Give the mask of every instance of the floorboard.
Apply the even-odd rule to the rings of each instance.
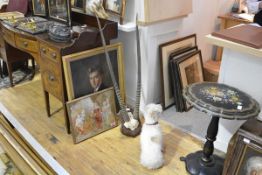
[[[157,170],[148,170],[142,167],[139,162],[140,146],[139,141],[139,137],[135,138],[129,138],[121,135],[119,127],[110,130],[78,144],[74,144],[71,135],[66,134],[66,129],[64,124],[63,109],[56,113],[50,118],[48,118],[45,111],[44,98],[41,83],[41,79],[12,88],[4,89],[0,90],[0,101],[32,135],[70,174],[75,175],[108,175],[112,174],[127,175],[151,174],[168,175],[182,175],[186,174],[184,162],[180,162],[179,158],[197,150],[201,149],[201,141],[179,130],[174,128],[162,120],[161,125],[163,132],[165,153],[164,154],[165,162],[164,167]],[[54,98],[51,98],[51,110],[54,111],[61,108],[62,104]]]

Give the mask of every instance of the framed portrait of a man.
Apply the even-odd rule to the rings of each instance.
[[[47,5],[45,0],[32,0],[33,14],[37,16],[47,16]]]
[[[68,55],[63,57],[63,63],[67,89],[68,99],[71,100],[100,91],[113,86],[113,84],[109,72],[103,47],[99,47],[101,48],[97,48],[89,50]],[[107,48],[109,53],[110,59],[116,79],[120,88],[122,98],[125,99],[124,92],[124,71],[122,53],[122,43],[117,43],[107,46]]]
[[[55,20],[65,23],[71,23],[71,18],[70,11],[71,13],[70,4],[69,0],[48,0],[48,3],[49,17]]]

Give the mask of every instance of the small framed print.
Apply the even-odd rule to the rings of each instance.
[[[171,54],[169,58],[170,60],[169,66],[170,70],[171,84],[173,86],[171,86],[174,98],[174,103],[176,107],[177,112],[182,112],[186,110],[187,110],[187,106],[185,106],[184,101],[182,96],[182,92],[180,76],[179,72],[178,63],[181,59],[182,60],[198,50],[198,47],[196,46],[194,47],[182,49]]]
[[[187,85],[199,82],[203,82],[204,81],[203,76],[203,65],[202,60],[201,51],[196,51],[198,52],[195,52],[181,60],[179,60],[178,64],[182,88],[185,88]]]
[[[187,50],[188,48],[192,48],[197,46],[196,37],[196,33],[192,35],[188,36],[161,44],[159,47],[160,60],[160,64],[162,87],[162,100],[163,108],[165,109],[169,107],[174,104],[174,96],[172,92],[171,83],[171,77],[169,76],[170,68],[169,70],[169,65],[170,55],[183,50]]]
[[[86,0],[72,0],[70,1],[71,3],[71,7],[72,9],[76,9],[82,11],[83,13],[86,5]]]
[[[49,17],[54,20],[64,23],[68,24],[70,27],[71,23],[71,7],[69,0],[48,0],[48,5]]]
[[[123,24],[123,20],[125,15],[126,1],[127,0],[104,0],[103,3],[105,10],[110,13],[120,17],[120,24]]]
[[[201,51],[197,51],[193,53],[188,55],[182,59],[178,61],[178,68],[180,77],[181,89],[183,89],[188,85],[199,82],[203,82],[204,80],[203,67]],[[190,106],[183,98],[182,102],[183,101],[186,112],[187,111],[191,108],[191,104]]]
[[[47,16],[47,5],[45,0],[32,0],[33,14],[36,16],[43,16],[43,17]]]
[[[115,103],[114,92],[113,87],[106,89],[93,94],[82,97],[74,100],[67,103],[67,109],[69,116],[71,130],[73,137],[74,143],[78,143],[103,132],[117,126],[116,109]]]

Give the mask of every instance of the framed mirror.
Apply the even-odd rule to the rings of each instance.
[[[33,14],[36,16],[45,16],[43,17],[47,16],[47,5],[45,0],[32,0]]]
[[[49,16],[50,18],[56,20],[60,22],[66,23],[70,25],[71,25],[71,18],[70,13],[71,9],[70,8],[70,4],[69,0],[48,0],[48,4]]]
[[[70,0],[71,6],[72,9],[76,9],[81,11],[84,12],[86,1],[87,0]]]

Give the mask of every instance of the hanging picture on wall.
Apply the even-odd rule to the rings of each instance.
[[[67,92],[69,100],[72,100],[86,95],[91,94],[109,87],[113,86],[113,84],[109,72],[103,47],[100,47],[82,52],[71,54],[63,57],[63,62],[65,78],[66,80]],[[120,43],[107,46],[109,53],[110,59],[116,79],[120,88],[122,98],[125,99],[124,84],[124,71],[122,53],[122,44]]]
[[[70,12],[70,4],[69,0],[48,0],[48,3],[49,17],[53,19],[61,22],[66,23],[70,25],[71,21]]]
[[[174,104],[174,96],[172,90],[171,82],[171,78],[169,75],[170,70],[169,69],[169,58],[172,53],[180,52],[197,46],[196,39],[196,35],[194,34],[192,35],[164,43],[159,46],[160,60],[160,68],[161,78],[162,84],[161,82],[162,88],[162,100],[163,108],[165,109]]]
[[[117,126],[116,111],[114,95],[114,91],[112,87],[107,89],[97,92],[93,94],[82,97],[67,103],[67,107],[74,143],[78,143],[93,136]]]
[[[32,0],[33,12],[34,15],[39,16],[46,16],[47,14],[47,10],[46,1],[44,0]]]
[[[119,16],[120,20],[120,24],[123,24],[123,21],[125,13],[126,4],[126,0],[104,0],[104,7],[106,11],[114,15]]]

